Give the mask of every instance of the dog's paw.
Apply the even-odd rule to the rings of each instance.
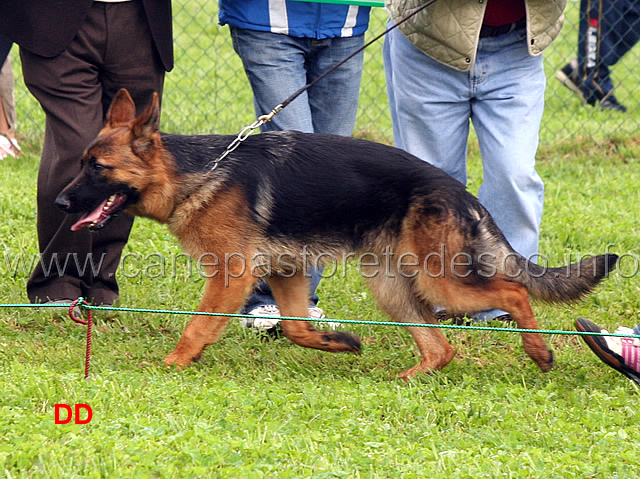
[[[408,382],[419,374],[429,374],[430,370],[426,370],[419,364],[404,371],[397,374],[397,377],[403,380]]]
[[[361,352],[362,346],[360,338],[355,334],[344,332],[323,332],[322,341],[331,346],[329,350],[336,352],[351,352],[357,354]]]
[[[548,372],[553,368],[555,364],[555,360],[553,351],[552,350],[548,350],[548,357],[545,361],[537,362],[538,365],[543,372]]]
[[[178,371],[183,369],[190,364],[191,361],[179,357],[173,353],[170,353],[162,362],[168,367],[175,367]]]

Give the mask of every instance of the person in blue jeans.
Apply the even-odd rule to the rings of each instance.
[[[541,53],[559,34],[563,21],[564,1],[494,0],[449,0],[436,2],[388,34],[385,39],[383,53],[394,139],[397,146],[442,169],[465,185],[467,181],[466,161],[470,123],[474,126],[479,144],[483,167],[483,182],[478,191],[479,199],[491,214],[513,248],[527,258],[536,261],[540,225],[543,208],[544,185],[535,168],[535,157],[538,145],[546,82]],[[387,3],[393,24],[417,9],[417,0],[398,0]],[[505,312],[494,310],[474,315],[475,320],[511,319]]]
[[[229,25],[234,49],[241,59],[253,93],[255,113],[257,117],[269,113],[291,95],[323,74],[364,45],[364,34],[368,27],[370,8],[352,5],[341,5],[284,0],[219,0],[219,21],[221,25]],[[312,133],[326,133],[351,136],[356,120],[361,75],[363,66],[363,53],[361,52],[329,75],[304,92],[261,127],[261,131],[280,130],[296,130]],[[267,283],[260,280],[241,313],[260,316],[241,320],[245,326],[261,330],[272,330],[277,324],[280,314]],[[323,311],[317,306],[318,298],[316,292],[322,273],[312,267],[310,271],[310,300],[309,317],[317,319],[324,317]]]
[[[627,336],[596,336],[582,335],[582,338],[592,351],[606,364],[635,382],[640,386],[640,338],[635,336],[640,336],[640,325],[637,325],[634,329],[621,326],[614,331],[614,334]],[[583,332],[603,333],[608,334],[608,331],[589,320],[580,317],[576,322],[576,330]]]
[[[577,51],[577,56],[556,73],[556,77],[585,103],[594,107],[598,101],[600,109],[626,112],[627,108],[621,104],[613,93],[614,87],[610,74],[610,68],[618,62],[640,39],[640,3],[636,0],[580,0],[580,18]]]

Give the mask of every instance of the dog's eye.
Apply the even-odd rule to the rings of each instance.
[[[95,171],[100,171],[108,169],[114,169],[110,166],[98,163],[96,159],[91,157],[90,162],[90,163]]]

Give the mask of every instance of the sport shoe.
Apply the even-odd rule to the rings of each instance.
[[[574,58],[560,70],[556,72],[555,77],[566,87],[579,97],[583,103],[587,101],[581,89],[581,83],[578,77],[578,62],[577,58]]]
[[[0,160],[1,160],[9,156],[14,156],[13,154],[12,145],[8,138],[4,135],[0,135]]]
[[[321,308],[316,306],[309,308],[309,318],[318,320],[327,318],[324,312]],[[325,325],[331,329],[335,330],[337,328],[342,324],[338,322],[328,321],[320,323],[324,326]]]
[[[610,94],[600,102],[600,109],[605,110],[610,110],[622,112],[624,113],[627,112],[627,108],[618,101],[616,97],[612,94]]]
[[[608,365],[635,382],[640,386],[640,339],[633,337],[628,337],[590,336],[584,335],[582,337],[585,342],[596,355],[604,362]],[[594,323],[584,318],[579,318],[576,322],[576,330],[584,332],[609,333],[606,329],[601,328]],[[634,330],[624,327],[619,327],[613,334],[628,334],[631,336],[635,336]]]
[[[0,133],[0,160],[1,160],[9,156],[17,157],[20,153],[21,149],[18,144],[17,140],[10,138],[4,134]]]
[[[241,318],[240,322],[241,326],[252,328],[262,331],[270,330],[276,326],[280,321],[279,317],[280,315],[280,310],[275,304],[268,304],[266,305],[260,306],[248,311],[248,315],[258,316],[255,318]]]
[[[252,328],[262,331],[268,331],[276,328],[280,320],[281,313],[278,307],[273,304],[268,304],[251,309],[248,313],[249,315],[258,316],[255,318],[241,318],[240,322],[241,326]],[[321,308],[315,306],[309,308],[308,313],[310,319],[324,319],[326,316],[324,312]],[[328,326],[333,329],[334,329],[340,325],[339,323],[327,322]]]
[[[622,112],[627,112],[627,108],[618,101],[616,97],[612,94],[612,90],[603,91],[603,85],[599,86],[588,80],[584,82],[579,78],[578,69],[578,60],[574,58],[560,70],[556,72],[555,77],[566,87],[579,97],[582,102],[594,106],[596,101],[600,101],[600,109],[605,110],[610,110]]]

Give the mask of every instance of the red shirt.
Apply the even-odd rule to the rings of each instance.
[[[490,26],[499,26],[514,23],[522,19],[526,14],[524,0],[486,0],[487,2],[483,24]]]

